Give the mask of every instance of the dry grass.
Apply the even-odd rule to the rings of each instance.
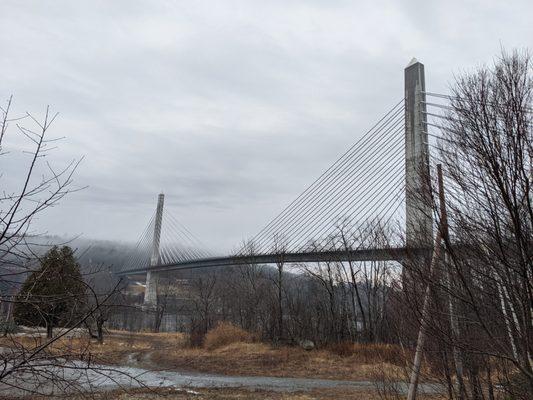
[[[232,328],[225,327],[213,334],[209,348],[191,348],[185,335],[173,333],[134,333],[115,331],[105,337],[104,345],[83,337],[61,339],[50,349],[50,353],[61,354],[69,352],[80,358],[90,356],[94,362],[110,364],[128,364],[146,368],[205,372],[232,375],[252,375],[332,379],[341,380],[392,382],[405,379],[405,357],[411,357],[396,346],[377,344],[364,345],[347,343],[318,350],[306,351],[298,347],[280,346],[254,342],[249,334],[238,333],[246,342],[235,342],[231,336],[227,338],[227,332],[234,332]],[[136,390],[127,395],[122,392],[99,393],[95,398],[100,400],[151,399],[260,399],[289,400],[332,399],[361,399],[378,400],[378,392],[337,389],[292,393],[253,391],[245,389],[193,389],[199,394],[192,394],[182,390],[152,390]],[[43,338],[15,337],[16,343],[10,342],[8,338],[0,339],[0,345],[36,346]],[[420,397],[424,399],[438,399],[438,397]]]
[[[405,363],[401,350],[397,346],[376,345],[360,346],[354,345],[350,354],[338,355],[328,349],[310,351],[306,351],[298,347],[276,346],[263,343],[242,343],[238,342],[209,351],[204,349],[192,348],[177,348],[164,351],[157,350],[151,353],[151,360],[154,364],[165,368],[236,375],[258,375],[284,377],[300,377],[351,380],[374,380],[378,375],[398,376],[403,374]]]
[[[208,332],[205,337],[204,346],[207,350],[212,350],[235,343],[244,343],[253,341],[253,336],[248,332],[228,322],[220,322],[216,327]]]
[[[94,394],[90,398],[96,400],[188,400],[259,400],[335,400],[339,399],[354,400],[380,400],[379,395],[373,392],[338,389],[318,390],[306,392],[280,393],[282,392],[258,390],[236,389],[222,388],[224,389],[195,389],[188,391],[184,389],[139,389],[126,392],[121,391],[105,392]],[[58,399],[82,400],[88,398],[84,396],[66,396],[62,397],[55,397]],[[422,396],[416,397],[422,400],[444,400],[444,397],[430,396]],[[30,400],[49,400],[51,397],[45,397],[33,396]]]
[[[203,372],[233,375],[257,375],[283,377],[297,377],[351,380],[374,380],[395,379],[404,375],[406,360],[411,358],[410,354],[404,354],[400,348],[392,345],[374,344],[361,345],[349,343],[342,346],[310,351],[306,351],[298,347],[278,346],[263,343],[253,342],[250,334],[233,327],[223,326],[211,332],[205,348],[190,348],[185,335],[178,333],[134,333],[115,331],[107,335],[102,345],[88,338],[65,338],[54,344],[48,351],[56,355],[70,354],[74,357],[84,359],[90,357],[93,362],[108,364],[126,364],[148,368]],[[40,344],[41,338],[15,337],[18,346],[22,344],[28,348]],[[16,345],[5,337],[0,341],[0,345],[11,346]],[[237,338],[245,342],[236,342]]]
[[[142,354],[149,352],[155,348],[164,349],[167,347],[184,347],[187,341],[185,335],[178,333],[136,333],[120,331],[112,331],[108,334],[104,336],[104,344],[100,344],[96,341],[88,337],[65,337],[55,342],[45,350],[50,354],[60,356],[69,355],[70,358],[83,359],[91,358],[94,362],[106,364],[122,364],[131,359],[131,355]],[[30,336],[17,336],[0,338],[0,346],[11,347],[23,347],[28,351],[39,346],[47,340],[44,336],[34,335]]]

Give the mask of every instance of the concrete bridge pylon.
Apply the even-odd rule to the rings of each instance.
[[[161,264],[160,250],[161,232],[163,212],[164,202],[164,195],[162,192],[158,197],[157,209],[156,212],[151,253],[150,262],[150,267],[156,266]],[[157,288],[159,276],[159,272],[153,271],[148,271],[146,277],[146,283],[144,301],[144,306],[149,308],[157,306]]]
[[[405,97],[405,191],[406,217],[406,248],[431,248],[433,237],[433,223],[429,160],[429,150],[427,125],[424,65],[413,58],[404,71]]]

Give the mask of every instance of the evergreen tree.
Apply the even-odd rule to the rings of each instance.
[[[14,311],[14,319],[17,324],[32,326],[42,326],[47,328],[47,336],[52,338],[52,328],[58,326],[68,327],[75,323],[85,302],[85,288],[79,266],[71,248],[67,246],[60,248],[53,246],[40,261],[40,267],[31,273],[23,285],[16,299]]]

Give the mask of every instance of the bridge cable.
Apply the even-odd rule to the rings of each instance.
[[[336,178],[343,173],[344,173],[347,167],[345,165],[354,157],[358,155],[357,151],[362,151],[365,147],[357,148],[357,149],[346,157],[337,160],[338,165],[325,177],[323,173],[323,179],[314,186],[316,187],[309,187],[305,190],[310,192],[304,195],[306,196],[299,195],[303,198],[298,202],[293,202],[293,207],[289,207],[285,209],[285,214],[289,212],[293,212],[292,218],[294,218],[294,209],[305,207],[309,202],[313,200],[313,196],[319,189],[323,189],[324,185],[332,185],[331,181],[326,180],[331,177]],[[263,234],[258,234],[254,239],[256,241],[268,234],[287,219],[287,215],[283,215],[283,212],[270,223],[272,225],[269,230],[263,232]],[[368,145],[371,147],[373,143],[377,140],[375,135],[365,142],[364,145]],[[388,119],[379,129],[376,133],[380,132],[390,123],[391,119]],[[402,110],[398,110],[399,113]],[[396,114],[392,118],[398,115]],[[289,208],[293,208],[290,211]]]
[[[181,231],[190,239],[191,243],[195,243],[197,247],[197,249],[201,251],[205,256],[209,256],[210,252],[207,250],[207,246],[200,240],[186,227],[182,224],[176,219],[172,216],[171,217],[172,220],[178,228],[181,228]]]
[[[356,164],[352,163],[342,169],[341,172],[334,175],[334,179],[333,182],[326,182],[325,186],[323,181],[320,185],[326,187],[323,189],[328,189],[333,185],[337,184],[336,187],[338,187],[339,177],[341,176],[345,176],[347,171],[350,172],[358,165],[372,159],[380,151],[375,149],[379,146],[373,146],[374,150],[365,153],[363,157],[356,160]],[[273,221],[277,222],[277,226],[288,221],[290,222],[299,216],[304,210],[307,211],[309,207],[313,206],[312,201],[315,201],[317,196],[307,199],[307,202],[302,205],[297,205],[296,213],[286,216],[280,220],[279,216]],[[381,137],[378,136],[378,141],[373,140],[371,144],[378,143],[380,138],[387,138],[387,136],[385,135],[396,132],[389,126]],[[329,192],[324,191],[318,195],[318,199],[330,196]],[[353,158],[358,153],[354,153],[349,157]],[[394,121],[396,126],[396,125],[400,120]],[[256,239],[261,236],[257,234]],[[373,139],[377,139],[375,135]]]
[[[363,219],[375,211],[371,206],[379,195],[383,196],[389,188],[386,184],[390,181],[388,175],[382,175],[375,183],[375,187],[372,192],[367,194],[363,203],[353,206],[347,205],[338,213],[345,213],[344,217],[349,221],[352,216],[360,211],[364,210]],[[328,222],[327,216],[322,218],[321,223],[310,235],[311,236],[317,235],[315,236],[321,237],[329,232],[327,226],[323,226]],[[394,182],[393,190],[404,181],[404,176],[400,173],[403,169],[404,165],[400,165],[393,168],[392,172],[397,174],[397,178]],[[301,234],[307,236],[309,233],[309,229]],[[301,240],[299,241],[297,245],[301,245]]]
[[[371,135],[377,128],[383,126],[383,121],[387,124],[392,114],[393,119],[403,107],[404,100],[403,99],[398,103],[353,145],[321,175],[309,186],[275,218],[252,239],[255,240],[259,239],[270,232],[273,224],[277,224],[283,217],[303,201],[307,197],[321,188],[326,179],[343,167],[345,163],[350,160],[350,155],[354,150],[366,145],[373,138]],[[399,104],[403,106],[399,110],[398,108]]]
[[[335,191],[329,190],[332,186],[336,189],[343,185],[342,177],[345,177],[361,164],[363,164],[363,171],[357,171],[358,175],[356,177],[352,176],[354,179],[360,175],[368,171],[368,167],[373,160],[374,155],[378,155],[380,150],[377,144],[380,142],[375,142],[372,152],[366,152],[362,158],[356,160],[356,163],[353,162],[343,169],[342,174],[337,174],[332,182],[329,182],[328,184],[317,197],[311,198],[306,204],[302,206],[289,218],[289,222],[298,218],[303,213],[307,212],[309,208],[314,206],[313,201],[317,202],[329,197],[334,196]],[[392,133],[392,137],[396,132],[391,126],[384,134],[388,134]],[[286,224],[287,218],[282,222]],[[388,138],[387,136],[383,135],[382,138]]]
[[[132,255],[123,262],[121,270],[125,270],[126,264],[131,265],[137,265],[143,252],[139,252],[139,250],[144,248],[144,244],[147,236],[149,234],[152,223],[155,218],[155,210],[150,219],[148,224],[143,231],[132,252]],[[133,269],[132,267],[127,269]]]
[[[334,205],[337,200],[338,202],[338,188],[346,185],[346,179],[335,186],[334,189],[325,196],[320,196],[318,200],[322,200],[324,197],[329,200],[327,204],[313,204],[310,211],[314,214],[309,215],[308,211],[305,221],[309,221],[310,217],[317,214],[317,210],[324,211],[330,209],[332,204]],[[357,178],[362,175],[364,177],[363,184],[376,175],[376,171],[374,168],[374,175],[363,175],[370,170],[371,172],[373,166],[371,162],[367,162],[362,170],[357,171],[356,177],[352,176],[349,181],[351,183]],[[290,232],[294,232],[294,225],[296,224],[301,227],[295,231],[300,234],[302,221],[297,221],[281,232],[286,233],[288,228]],[[374,154],[378,154],[377,150],[373,153],[369,153],[370,157],[362,158],[365,163],[369,158],[372,162]],[[347,194],[351,195],[354,192],[360,187],[361,181],[358,185],[354,186]],[[386,149],[385,156],[389,156],[392,152],[390,150],[394,148],[391,144]],[[388,158],[382,156],[382,160],[386,160]],[[402,140],[397,140],[398,144],[400,144]],[[381,163],[377,165],[383,166],[385,164]],[[342,199],[346,198],[348,196],[343,196]],[[398,128],[397,130],[393,132],[398,132]],[[351,172],[352,168],[348,171]],[[320,206],[323,208],[318,209]],[[331,216],[331,210],[329,214]]]
[[[340,202],[351,198],[355,195],[359,194],[358,189],[366,185],[368,181],[373,181],[376,176],[390,168],[391,163],[386,161],[401,153],[402,149],[396,149],[395,144],[401,144],[404,139],[400,139],[390,145],[387,152],[378,164],[367,163],[363,171],[358,175],[347,179],[348,184],[353,184],[349,190],[344,193],[340,192],[340,198],[338,191],[333,191],[326,204],[315,205],[315,209],[311,210],[312,214],[307,216],[305,221],[300,223],[300,227],[295,234],[300,235],[305,235],[311,232],[311,229],[318,224],[328,223],[330,217],[335,213],[340,213],[336,207]],[[318,222],[312,222],[316,225],[310,225],[302,234],[302,224],[314,216],[318,216]],[[363,181],[354,182],[361,174],[365,173],[370,170],[370,174],[363,175]],[[366,191],[358,198],[365,199],[373,192]],[[358,205],[356,204],[345,206],[342,212],[351,209],[348,207],[354,207]],[[344,189],[346,185],[340,187]]]

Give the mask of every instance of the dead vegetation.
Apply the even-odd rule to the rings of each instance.
[[[281,377],[292,377],[355,380],[374,380],[378,373],[393,376],[397,376],[403,373],[406,364],[399,349],[380,349],[385,345],[370,344],[367,350],[358,353],[360,346],[354,345],[350,354],[338,355],[327,349],[306,351],[298,347],[278,346],[262,343],[243,343],[237,342],[212,350],[197,348],[181,348],[166,350],[156,350],[152,352],[150,358],[153,363],[165,368],[235,375],[259,375]],[[371,356],[374,349],[375,355]],[[394,356],[394,351],[399,352]]]
[[[252,334],[228,324],[221,324],[208,333],[203,347],[191,347],[187,335],[180,333],[135,333],[119,331],[113,331],[106,335],[103,345],[88,337],[75,337],[59,340],[47,350],[52,354],[65,354],[67,350],[72,357],[103,364],[130,365],[151,369],[162,369],[236,375],[260,375],[265,376],[315,378],[346,380],[381,380],[383,376],[396,377],[403,375],[406,364],[411,355],[406,355],[398,346],[383,344],[362,344],[346,343],[310,351],[294,346],[268,344],[255,341]],[[22,336],[0,339],[0,345],[7,347],[22,346],[29,348],[39,345],[44,338]]]
[[[235,343],[246,343],[254,341],[253,335],[245,330],[234,325],[228,322],[220,322],[217,326],[206,334],[204,342],[204,347],[208,350],[212,350]]]
[[[354,400],[382,400],[379,394],[365,390],[358,391],[339,389],[329,389],[315,390],[307,392],[299,392],[285,393],[272,391],[225,388],[221,389],[166,389],[139,389],[127,391],[117,391],[97,393],[91,395],[91,399],[98,400],[157,400],[161,399],[172,400],[265,400],[335,400],[339,399]],[[428,395],[421,395],[419,400],[443,400],[443,397]],[[80,396],[66,396],[61,398],[75,400],[82,400],[86,397]],[[42,397],[34,396],[30,400],[48,400],[50,397]],[[1,396],[0,400],[4,400]]]
[[[87,335],[77,335],[73,337],[64,337],[47,347],[46,352],[52,355],[60,355],[69,354],[70,358],[85,360],[89,358],[94,362],[104,364],[125,364],[132,355],[148,353],[155,348],[180,347],[186,346],[187,341],[185,335],[178,333],[135,333],[119,331],[111,331],[105,337],[105,341],[101,344]],[[47,339],[42,335],[0,337],[0,346],[8,348],[23,348],[28,351],[41,345]]]

